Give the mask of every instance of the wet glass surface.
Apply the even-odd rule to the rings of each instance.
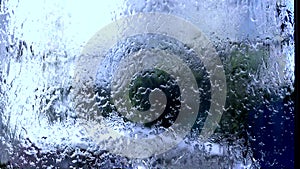
[[[294,47],[294,1],[248,0],[192,0],[160,1],[156,0],[96,1],[91,0],[85,1],[14,1],[0,0],[0,168],[174,168],[294,168],[294,128],[295,102]]]

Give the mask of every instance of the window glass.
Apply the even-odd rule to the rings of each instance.
[[[28,0],[16,1],[0,0],[0,168],[156,168],[294,168],[294,131],[295,99],[294,1],[290,0],[190,0],[152,0],[98,1],[94,0],[80,1],[55,0],[49,1],[32,1]]]

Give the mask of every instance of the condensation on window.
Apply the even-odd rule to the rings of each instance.
[[[294,164],[295,67],[294,38],[294,1],[290,0],[175,0],[171,0],[79,1],[56,0],[32,1],[28,0],[16,1],[0,0],[0,168],[174,168],[293,168]]]

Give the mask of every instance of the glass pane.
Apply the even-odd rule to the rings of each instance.
[[[294,1],[290,0],[173,0],[152,0],[98,1],[94,0],[80,1],[54,0],[33,2],[28,0],[16,1],[0,0],[0,168],[172,168],[294,168],[294,126],[295,104]]]

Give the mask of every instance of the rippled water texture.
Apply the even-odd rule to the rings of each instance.
[[[172,0],[78,1],[55,0],[49,1],[34,1],[28,0],[16,1],[0,0],[0,168],[168,168],[294,168],[294,124],[295,88],[294,61],[294,2],[290,0],[283,1],[265,0]],[[114,27],[108,24],[119,23],[124,18],[136,17],[143,23],[143,15],[148,14],[165,14],[148,24],[133,24],[127,23]],[[193,36],[184,30],[200,30],[191,41],[183,41]],[[204,139],[203,133],[208,131],[205,127],[213,129],[208,139]],[[123,37],[135,31],[150,32],[127,37]],[[137,144],[149,138],[159,138],[154,142]],[[184,25],[168,25],[174,21],[194,26],[190,27]],[[168,21],[159,19],[172,15]],[[108,48],[103,54],[97,50]],[[167,131],[175,134],[160,135]],[[128,155],[125,151],[136,152]],[[93,39],[103,39],[103,41],[93,41]],[[158,34],[162,30],[170,31]],[[113,149],[106,148],[113,144]],[[114,34],[121,31],[125,34]]]

